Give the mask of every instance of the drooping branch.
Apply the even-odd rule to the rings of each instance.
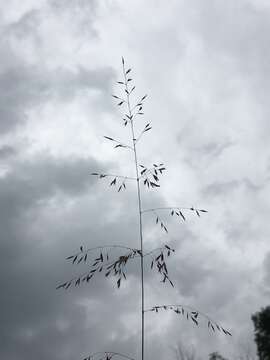
[[[156,224],[160,224],[161,228],[161,229],[165,230],[166,233],[168,233],[168,230],[164,223],[164,221],[162,221],[158,212],[161,211],[166,210],[164,211],[169,211],[171,216],[176,216],[180,218],[180,219],[184,221],[186,220],[186,216],[184,214],[185,211],[188,211],[195,212],[198,217],[201,217],[200,213],[204,213],[208,212],[207,210],[195,208],[193,207],[156,207],[158,208],[153,208],[142,210],[142,213],[146,213],[150,212],[154,214],[156,219]]]
[[[117,248],[118,249],[124,249],[132,251],[137,250],[126,246],[120,245],[102,245],[104,246],[100,246],[84,249],[82,245],[80,248],[80,251],[74,254],[67,257],[66,260],[71,260],[72,258],[72,262],[75,263],[78,257],[81,256],[83,257],[84,254],[98,250],[113,249]],[[78,259],[78,262],[76,263],[79,263],[84,259]],[[85,258],[85,262],[86,260],[88,258]],[[106,255],[108,255],[107,253]]]
[[[91,354],[83,359],[84,360],[94,360],[98,355],[99,359],[97,360],[110,360],[114,357],[118,357],[130,360],[134,360],[134,358],[132,358],[124,354],[116,352],[110,351],[105,351],[103,352],[98,352]]]
[[[145,312],[153,312],[157,313],[162,310],[167,311],[172,311],[179,315],[184,316],[187,320],[191,319],[192,320],[194,324],[199,325],[199,321],[202,319],[206,320],[208,328],[214,332],[217,330],[220,332],[224,333],[226,335],[232,336],[231,332],[230,332],[220,325],[218,324],[207,315],[190,306],[185,305],[181,304],[167,304],[163,305],[156,305],[151,308],[145,310]]]
[[[104,138],[108,140],[116,143],[117,144],[113,147],[116,148],[127,148],[133,151],[133,148],[129,145],[123,143],[113,138],[108,136],[104,136]]]
[[[142,213],[151,212],[162,210],[170,210],[171,217],[172,216],[177,215],[177,216],[181,216],[183,220],[186,220],[183,214],[183,210],[192,211],[196,213],[199,218],[200,216],[200,212],[204,213],[208,212],[207,210],[195,208],[193,207],[183,207],[175,206],[173,207],[161,207],[146,209],[142,210]]]
[[[158,212],[164,210],[169,211],[171,216],[175,216],[179,217],[179,219],[184,221],[186,220],[186,216],[184,215],[184,211],[191,211],[196,213],[198,217],[200,217],[200,213],[204,213],[208,212],[207,210],[195,208],[193,207],[156,207],[158,208],[153,208],[142,210],[142,213],[146,213],[150,212],[154,214],[155,216],[155,223],[160,225],[161,229],[168,233],[168,229],[166,225],[165,224],[164,220],[162,220]]]
[[[85,282],[89,282],[96,274],[101,272],[105,273],[105,277],[112,276],[117,277],[117,287],[120,288],[122,278],[126,279],[126,274],[125,269],[127,264],[129,260],[142,256],[141,251],[137,249],[133,249],[125,246],[111,245],[107,246],[101,246],[89,249],[84,250],[82,246],[80,248],[80,252],[73,255],[67,257],[67,260],[71,260],[72,264],[76,264],[85,263],[90,261],[88,254],[94,251],[100,250],[99,256],[94,259],[90,265],[90,269],[87,271],[57,286],[57,289],[63,288],[64,289],[68,289],[71,285],[77,286]],[[111,261],[111,255],[109,255],[108,251],[104,252],[104,250],[109,248],[117,248],[129,250],[122,255]]]
[[[122,190],[126,189],[126,181],[129,180],[136,181],[136,178],[132,177],[125,176],[112,174],[107,174],[94,172],[90,175],[97,176],[101,179],[108,177],[113,178],[109,185],[112,186],[114,186],[118,188],[118,192],[120,192]]]
[[[151,256],[155,253],[162,251],[167,251],[167,256],[170,256],[172,251],[174,253],[175,251],[176,250],[171,247],[165,244],[163,247],[159,247],[152,250],[143,254],[144,257],[148,256],[152,255]]]
[[[152,259],[150,265],[151,270],[155,268],[162,277],[162,282],[165,283],[166,281],[170,282],[171,286],[174,286],[168,274],[167,265],[165,259],[169,257],[175,250],[167,244],[162,247],[156,248],[144,254],[142,254],[140,250],[120,245],[104,245],[85,249],[81,245],[80,251],[67,257],[66,260],[69,260],[72,264],[77,265],[81,263],[88,263],[92,261],[90,264],[90,269],[57,286],[57,289],[64,288],[62,289],[67,289],[73,285],[78,286],[84,282],[88,282],[97,274],[102,272],[105,273],[105,277],[114,276],[117,278],[117,287],[120,287],[122,278],[127,279],[125,268],[129,260],[139,257],[151,256]],[[123,255],[117,256],[115,260],[111,260],[112,256],[108,251],[112,249],[128,250]],[[97,257],[91,260],[89,253],[95,252],[99,252]]]
[[[136,182],[136,178],[134,177],[132,177],[121,175],[116,174],[102,173],[101,173],[94,172],[90,174],[94,176],[99,176],[101,178],[109,177],[122,178],[129,180],[135,180]]]

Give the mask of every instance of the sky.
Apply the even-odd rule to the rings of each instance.
[[[135,184],[127,181],[127,190],[119,192],[109,185],[111,179],[91,176],[92,172],[135,176],[133,157],[128,149],[116,149],[103,136],[131,141],[129,128],[123,126],[122,108],[116,105],[112,94],[119,94],[120,89],[116,82],[122,79],[121,57],[124,57],[135,85],[134,100],[147,94],[143,116],[137,118],[135,127],[138,134],[148,122],[153,128],[144,134],[138,144],[139,163],[149,167],[154,163],[164,163],[166,168],[160,179],[160,188],[148,190],[142,187],[142,209],[161,207],[195,207],[208,210],[199,217],[191,211],[185,211],[186,221],[180,221],[164,210],[158,213],[168,228],[168,235],[155,224],[155,214],[151,212],[143,214],[144,247],[148,252],[167,243],[177,251],[166,263],[175,287],[160,282],[160,277],[150,269],[149,261],[145,261],[145,302],[147,308],[161,304],[185,304],[201,311],[232,332],[232,337],[210,332],[203,321],[197,326],[172,312],[146,313],[146,359],[169,360],[176,359],[175,349],[179,344],[186,349],[194,351],[198,360],[208,358],[208,354],[215,351],[230,359],[256,355],[251,315],[269,303],[270,288],[269,205],[270,153],[268,145],[270,129],[268,99],[270,87],[270,5],[268,0],[177,0],[165,1],[97,0],[12,0],[0,2],[0,228],[0,284],[0,358],[4,360],[61,360],[82,359],[97,351],[116,351],[140,359],[140,276],[138,259],[132,259],[127,267],[127,279],[118,290],[113,279],[99,274],[87,284],[65,290],[56,290],[57,285],[87,270],[90,263],[73,265],[65,258],[78,252],[80,247],[89,248],[111,244],[139,248],[137,196]],[[122,256],[121,250],[113,249],[110,256]]]

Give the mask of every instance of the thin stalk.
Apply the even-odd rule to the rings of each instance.
[[[141,259],[140,263],[141,273],[141,360],[144,360],[144,312],[145,314],[144,307],[144,268],[143,245],[142,221],[142,205],[141,200],[140,181],[139,183],[140,178],[139,174],[137,154],[136,145],[136,141],[133,122],[131,106],[130,105],[130,97],[127,80],[124,62],[123,63],[123,70],[125,81],[125,85],[127,97],[127,104],[129,115],[131,119],[130,123],[131,127],[132,139],[133,143],[134,159],[136,173],[137,189],[138,206],[139,220],[139,229],[140,241]]]
[[[141,359],[144,360],[144,264],[143,249],[143,245],[142,224],[142,212],[140,188],[139,177],[138,164],[137,157],[136,146],[134,138],[134,131],[133,122],[132,120],[131,124],[133,140],[134,152],[134,156],[136,169],[137,185],[138,204],[139,218],[139,225],[140,239],[141,261],[141,311],[142,319],[141,317],[142,325],[142,347],[141,352],[142,354]]]
[[[105,177],[110,177],[123,178],[129,180],[136,180],[136,178],[135,177],[131,177],[122,175],[113,174],[109,174],[105,173],[106,174],[97,173],[93,173],[90,175],[98,175],[96,176],[103,175]],[[133,151],[133,148],[132,149]]]

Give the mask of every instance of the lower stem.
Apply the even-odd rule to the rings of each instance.
[[[142,335],[141,345],[142,343],[141,355],[141,359],[144,360],[144,266],[143,247],[142,227],[142,219],[141,204],[141,200],[139,195],[138,197],[139,201],[139,210],[140,230],[141,250],[141,297],[142,311],[141,315]],[[140,194],[139,179],[138,180],[138,194]]]
[[[132,131],[133,141],[134,156],[136,171],[137,191],[138,201],[139,223],[140,244],[141,258],[140,264],[141,270],[141,360],[144,360],[144,266],[143,247],[143,243],[142,222],[142,213],[141,198],[140,187],[139,178],[138,163],[137,156],[136,145],[134,137],[134,133],[133,122],[131,122],[131,127]]]

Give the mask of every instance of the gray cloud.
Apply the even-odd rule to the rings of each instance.
[[[268,293],[270,292],[270,253],[267,253],[265,257],[264,264],[264,280],[265,286],[267,290],[267,294]]]
[[[55,98],[61,101],[70,101],[74,95],[86,94],[91,89],[98,91],[107,93],[110,87],[112,76],[112,72],[109,68],[96,71],[91,71],[81,67],[78,68],[74,71],[66,70],[62,68],[51,71],[45,69],[41,69],[37,66],[16,66],[18,67],[8,69],[0,74],[0,84],[1,82],[0,93],[1,98],[0,107],[0,114],[1,118],[0,129],[1,132],[11,131],[14,127],[23,121],[27,121],[27,111],[41,103],[47,102]]]
[[[38,356],[42,359],[48,358],[63,359],[83,356],[93,349],[107,348],[137,353],[136,344],[128,333],[124,336],[125,340],[113,341],[109,334],[120,336],[128,329],[125,318],[137,310],[136,296],[130,302],[130,294],[138,292],[137,267],[131,264],[128,274],[128,282],[135,282],[136,286],[127,285],[129,289],[126,293],[116,292],[112,289],[112,281],[106,281],[101,278],[94,279],[90,286],[73,289],[67,292],[55,291],[56,285],[84,269],[72,269],[63,262],[64,258],[78,249],[80,244],[93,246],[105,243],[131,245],[137,240],[135,234],[130,234],[130,228],[135,223],[134,215],[125,214],[128,202],[136,200],[129,196],[124,201],[124,208],[121,212],[125,219],[120,228],[118,224],[108,218],[107,213],[113,214],[119,204],[114,201],[119,198],[117,191],[109,202],[106,193],[98,195],[96,178],[90,176],[90,169],[105,170],[92,159],[59,159],[41,155],[27,161],[16,160],[12,164],[12,169],[0,180],[1,228],[1,253],[5,255],[1,262],[0,275],[4,293],[0,301],[0,305],[3,310],[1,317],[1,335],[4,340],[1,349],[1,357],[9,356],[14,359],[34,358]],[[70,216],[66,211],[66,202],[75,201]],[[123,302],[119,313],[111,309],[118,308],[119,296]],[[113,328],[107,327],[108,333],[104,333],[105,323],[114,324]],[[56,207],[55,214],[51,219],[50,215],[54,202]],[[105,216],[98,219],[96,215],[96,209]]]
[[[45,41],[49,40],[44,37],[42,26],[44,23],[44,18],[51,18],[57,21],[57,16],[64,16],[65,13],[72,17],[75,11],[77,21],[81,15],[84,20],[87,13],[80,7],[83,5],[85,10],[86,3],[79,4],[78,2],[68,2],[68,7],[66,2],[52,2],[46,6],[37,5],[37,7],[25,12],[16,20],[6,23],[0,24],[2,28],[0,37],[2,66],[0,73],[0,132],[4,134],[13,130],[19,124],[24,123],[27,119],[29,111],[38,106],[43,105],[52,101],[67,102],[72,100],[75,96],[90,96],[94,92],[107,95],[111,93],[111,84],[115,74],[110,66],[93,70],[79,64],[75,64],[72,67],[63,65],[52,67],[41,61],[37,62],[30,60],[20,52],[20,49],[34,49],[33,51],[41,55]],[[91,14],[90,21],[95,15],[96,6],[94,1],[87,3],[88,12]],[[95,37],[94,32],[89,35]],[[81,29],[81,23],[77,27]],[[86,27],[89,29],[89,22]]]
[[[0,148],[0,159],[4,160],[4,159],[8,158],[17,154],[17,150],[13,147],[9,145],[5,145]]]
[[[86,193],[93,188],[94,180],[90,175],[89,167],[98,167],[92,159],[78,159],[60,160],[44,157],[31,162],[17,163],[13,170],[0,181],[1,225],[1,253],[5,255],[1,262],[1,281],[4,291],[0,301],[3,311],[1,317],[1,337],[3,341],[1,348],[1,357],[9,357],[14,359],[31,358],[38,356],[42,359],[50,357],[56,359],[71,358],[81,353],[83,347],[85,351],[89,349],[89,332],[95,334],[90,343],[98,339],[102,340],[102,328],[97,317],[95,321],[91,320],[92,325],[88,329],[87,308],[79,302],[85,297],[88,290],[73,292],[65,294],[54,291],[59,278],[69,276],[65,272],[65,266],[58,266],[66,253],[66,247],[71,247],[71,242],[78,236],[73,223],[66,223],[61,236],[57,240],[57,235],[49,230],[44,218],[41,224],[42,228],[38,229],[38,234],[30,230],[42,215],[49,201],[59,193],[63,194],[64,198],[71,199]],[[95,296],[89,299],[105,298],[96,283],[95,288]],[[65,237],[64,233],[68,233],[69,243]],[[75,337],[77,339],[75,349],[73,341]],[[57,224],[53,223],[53,228],[57,229]],[[100,301],[101,307],[106,305]]]

